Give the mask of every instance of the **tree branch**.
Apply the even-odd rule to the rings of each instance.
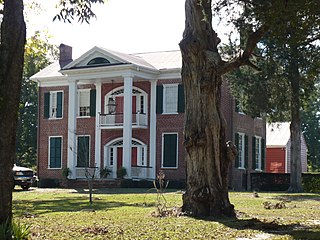
[[[244,51],[239,57],[234,60],[230,62],[224,62],[223,66],[217,71],[221,74],[224,74],[242,66],[245,65],[252,67],[257,70],[260,69],[249,60],[252,55],[257,43],[260,41],[263,36],[268,30],[269,28],[264,25],[250,35],[247,41],[245,50]]]

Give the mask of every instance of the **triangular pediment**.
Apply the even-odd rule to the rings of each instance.
[[[88,51],[75,60],[70,63],[63,68],[65,70],[78,68],[95,67],[112,65],[123,64],[130,64],[130,62],[120,56],[117,56],[120,54],[115,54],[115,52],[102,48],[98,47],[94,47]]]

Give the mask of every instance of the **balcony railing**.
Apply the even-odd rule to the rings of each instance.
[[[104,128],[108,128],[123,127],[124,114],[122,113],[104,114],[100,113],[99,116],[100,123],[100,127]],[[132,126],[141,127],[146,127],[147,125],[147,115],[143,113],[133,113],[132,116]]]
[[[150,172],[152,169],[152,167],[144,166],[132,166],[131,169],[131,174],[132,178],[137,179],[147,179],[152,178],[151,176],[151,172]]]

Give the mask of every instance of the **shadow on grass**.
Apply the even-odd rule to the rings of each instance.
[[[273,198],[275,199],[287,201],[308,201],[312,200],[316,201],[320,201],[320,194],[315,193],[305,194],[295,194],[285,193],[287,194],[279,195],[276,197]],[[320,240],[320,237],[319,238]]]
[[[74,212],[86,210],[91,209],[96,211],[101,210],[110,210],[115,208],[124,207],[143,207],[143,205],[135,203],[131,204],[119,201],[108,201],[104,199],[100,199],[93,196],[93,204],[91,207],[89,204],[89,200],[88,196],[80,196],[75,197],[57,197],[51,200],[45,199],[46,200],[41,199],[37,200],[38,199],[30,200],[13,200],[13,206],[17,214],[23,215],[27,212],[32,211],[33,214],[38,215],[55,212]]]
[[[101,188],[97,189],[93,189],[93,194],[140,194],[153,193],[157,193],[157,190],[154,188]],[[90,192],[88,191],[90,190],[81,188],[82,189],[73,189],[75,190],[74,193],[87,194]],[[166,193],[172,193],[179,192],[179,190],[175,189],[168,189],[167,188]]]
[[[195,218],[207,221],[213,221],[221,223],[227,227],[232,228],[238,230],[257,230],[267,234],[272,234],[280,236],[285,235],[290,235],[294,239],[301,239],[320,240],[320,227],[315,225],[309,226],[298,224],[282,224],[275,220],[272,221],[262,220],[255,218],[245,219],[231,218],[222,218],[218,219],[216,218],[208,217],[206,218]]]

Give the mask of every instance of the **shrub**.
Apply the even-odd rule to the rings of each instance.
[[[0,239],[11,239],[22,240],[26,240],[30,239],[30,228],[28,225],[14,222],[13,220],[11,224],[8,224],[8,222],[6,222],[0,225]]]
[[[66,167],[62,169],[62,175],[65,179],[66,178],[71,174],[71,170],[67,167]]]
[[[318,175],[309,174],[304,176],[302,184],[305,192],[316,193],[320,192],[320,176]]]
[[[59,180],[57,179],[43,178],[39,180],[39,187],[42,188],[54,188],[59,187]]]
[[[111,176],[112,171],[113,170],[111,170],[106,167],[100,170],[100,177],[103,178],[107,178],[110,174]]]
[[[127,171],[125,167],[120,167],[119,169],[118,167],[117,173],[117,177],[122,179],[123,177],[127,175]]]

